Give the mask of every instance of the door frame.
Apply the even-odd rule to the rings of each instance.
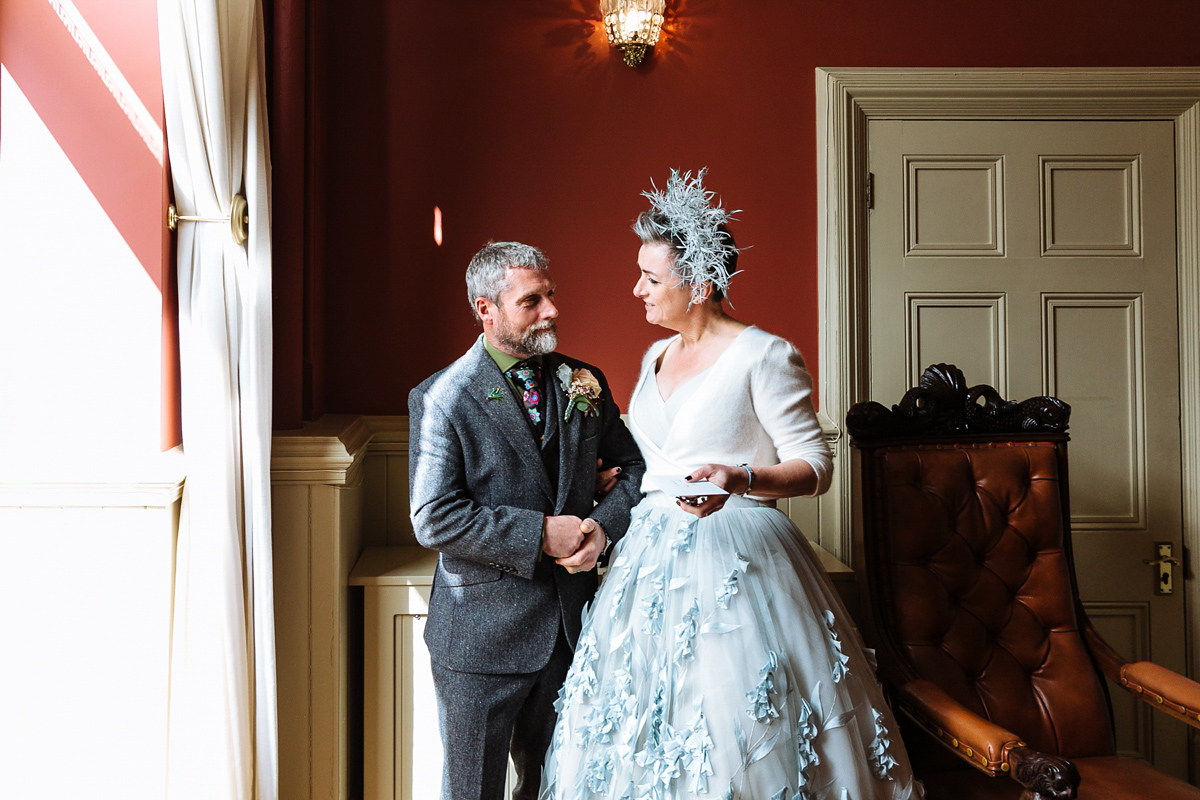
[[[869,399],[867,167],[868,123],[873,119],[1169,120],[1174,124],[1175,150],[1177,266],[1183,544],[1185,549],[1184,577],[1196,574],[1200,555],[1200,393],[1183,388],[1200,386],[1200,68],[1106,69],[939,69],[820,68],[816,69],[818,185],[819,395],[823,414],[835,422],[839,432],[833,443],[836,459],[842,466],[820,507],[820,542],[849,562],[853,533],[852,479],[847,437],[841,434],[846,413],[853,403]],[[1200,665],[1200,593],[1184,579],[1188,672],[1193,676]]]

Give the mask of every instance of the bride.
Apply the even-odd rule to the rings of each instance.
[[[633,512],[631,526],[613,550],[610,569],[588,613],[557,707],[560,713],[543,774],[541,800],[594,797],[635,800],[698,796],[742,800],[855,800],[920,797],[889,709],[855,629],[806,540],[772,501],[777,498],[819,494],[829,487],[832,461],[811,404],[811,380],[800,353],[787,341],[735,320],[722,304],[739,255],[726,224],[731,215],[703,188],[703,169],[694,178],[673,171],[664,190],[646,193],[652,205],[633,226],[642,241],[635,295],[644,302],[647,321],[677,332],[648,349],[630,405],[631,428],[647,462],[646,496]],[[669,494],[651,484],[651,474],[706,484]]]

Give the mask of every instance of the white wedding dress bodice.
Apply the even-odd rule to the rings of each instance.
[[[558,705],[560,713],[542,779],[541,799],[665,800],[690,796],[732,800],[903,800],[922,797],[900,742],[894,720],[854,626],[803,535],[774,505],[735,495],[717,512],[701,520],[678,509],[673,498],[651,490],[635,509],[627,534],[615,545],[610,568],[588,613]],[[833,464],[811,404],[811,381],[799,353],[786,341],[751,327],[741,332],[714,364],[663,401],[655,377],[656,361],[671,340],[657,343],[647,352],[630,407],[631,428],[647,462],[647,472],[682,476],[704,463],[767,465],[802,457],[817,472],[819,492],[827,488]]]
[[[828,489],[833,463],[811,403],[812,385],[801,354],[787,341],[750,326],[740,333],[711,367],[678,388],[665,402],[659,395],[655,367],[661,354],[677,337],[657,341],[646,353],[630,406],[630,427],[646,461],[648,474],[686,475],[691,469],[706,463],[734,464],[747,463],[754,467],[767,466],[798,457],[810,463],[818,477],[818,495]],[[659,505],[674,505],[674,499],[651,491],[647,498]]]

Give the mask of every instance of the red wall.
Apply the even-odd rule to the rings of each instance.
[[[710,167],[709,186],[743,214],[733,229],[740,245],[751,245],[731,293],[736,316],[794,340],[817,371],[815,68],[857,66],[1051,67],[1056,66],[1200,66],[1200,5],[1192,0],[1147,0],[1137,3],[1084,0],[918,0],[670,0],[666,37],[640,70],[627,67],[597,29],[598,0],[433,0],[326,2],[316,16],[314,100],[320,175],[314,186],[320,247],[306,267],[306,335],[312,337],[308,370],[294,359],[277,365],[278,428],[327,412],[405,414],[408,389],[461,353],[477,334],[465,300],[463,273],[471,254],[489,238],[524,240],[546,250],[559,288],[561,349],[605,368],[624,407],[643,349],[664,332],[646,324],[632,295],[637,241],[629,229],[652,178],[661,185],[671,168]],[[433,244],[433,206],[444,211],[445,243]]]

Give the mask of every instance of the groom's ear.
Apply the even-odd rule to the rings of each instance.
[[[495,318],[495,306],[490,303],[487,298],[481,296],[474,299],[474,308],[481,323],[485,323],[494,324]]]

